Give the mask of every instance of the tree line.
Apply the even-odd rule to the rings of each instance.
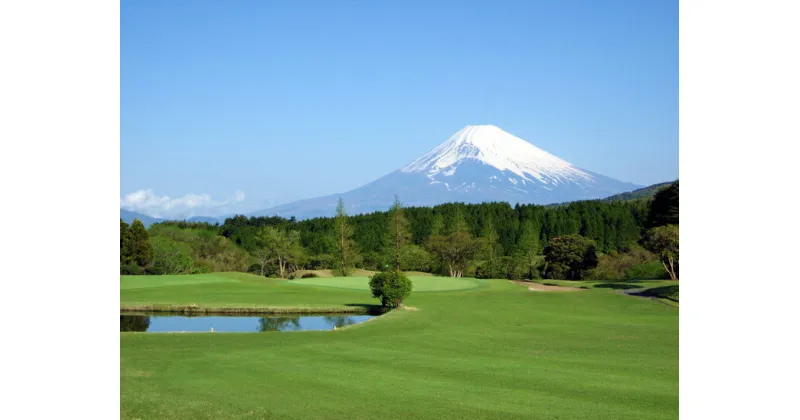
[[[164,222],[152,225],[149,231],[154,254],[160,255],[160,266],[183,272],[231,270],[286,277],[301,269],[332,269],[339,275],[348,275],[356,268],[380,270],[390,267],[404,271],[422,271],[451,276],[472,276],[489,278],[590,277],[593,272],[622,277],[632,270],[642,276],[668,275],[677,280],[677,248],[678,182],[657,192],[653,198],[611,202],[585,201],[556,206],[522,205],[511,206],[507,203],[489,203],[475,204],[451,203],[430,207],[403,207],[399,200],[387,211],[351,216],[346,214],[341,199],[332,216],[299,221],[293,218],[236,216],[226,219],[222,225],[184,222]],[[568,255],[574,260],[578,250],[587,255],[579,267],[563,258]],[[185,264],[168,264],[169,255],[182,255]],[[133,257],[143,270],[155,263],[144,258]],[[142,226],[136,228],[139,247],[142,241]]]

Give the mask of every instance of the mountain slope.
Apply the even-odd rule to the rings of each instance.
[[[120,218],[127,223],[130,224],[132,223],[134,219],[139,219],[143,223],[145,227],[149,227],[150,225],[164,221],[163,219],[153,217],[127,210],[123,209],[120,209]]]
[[[652,198],[658,191],[674,183],[675,181],[661,183],[655,184],[629,192],[619,194],[605,198],[601,201],[623,201]]]
[[[378,210],[387,210],[396,194],[406,206],[428,206],[449,202],[476,203],[494,201],[543,204],[602,198],[635,189],[640,186],[623,182],[579,168],[535,146],[492,125],[481,125],[462,128],[441,144],[407,165],[371,183],[344,193],[298,201],[253,213],[253,215],[276,215],[286,217],[294,216],[299,219],[332,215],[339,197],[343,199],[349,214],[367,213]]]

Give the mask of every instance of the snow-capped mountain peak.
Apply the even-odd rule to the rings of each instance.
[[[343,193],[294,202],[253,213],[259,215],[294,216],[298,219],[333,215],[339,198],[343,200],[350,215],[388,209],[397,195],[406,206],[429,206],[450,202],[497,202],[546,204],[606,197],[640,187],[583,170],[493,125],[465,126],[432,150],[400,169],[392,172],[370,183]]]
[[[402,168],[401,172],[423,172],[431,178],[437,175],[451,176],[456,172],[459,165],[465,161],[476,161],[493,167],[501,171],[507,171],[519,176],[522,180],[537,181],[547,184],[561,180],[591,180],[592,176],[567,162],[493,125],[468,125],[457,132],[440,145]]]

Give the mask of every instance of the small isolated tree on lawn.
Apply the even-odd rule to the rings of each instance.
[[[404,301],[412,292],[413,286],[409,278],[399,271],[395,270],[381,271],[371,277],[369,282],[373,297],[380,299],[383,307],[398,307],[402,306]]]
[[[553,278],[561,278],[569,280],[582,280],[584,271],[594,268],[599,264],[594,241],[588,239],[580,235],[573,234],[558,237],[551,239],[549,244],[544,251],[548,277]]]
[[[667,272],[672,280],[678,280],[679,235],[679,229],[678,225],[667,225],[650,229],[645,233],[644,244],[645,248],[659,256],[661,262]]]

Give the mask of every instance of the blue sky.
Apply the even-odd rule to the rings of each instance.
[[[493,124],[582,168],[625,181],[646,185],[678,178],[678,1],[266,1],[138,1],[121,2],[121,194],[129,207],[153,215],[212,215],[255,210],[288,201],[350,190],[397,169],[447,139],[454,132],[469,124]]]

